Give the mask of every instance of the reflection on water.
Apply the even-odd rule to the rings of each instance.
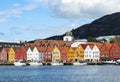
[[[0,69],[0,82],[119,82],[120,80],[120,66],[111,65],[91,66],[87,65],[89,66],[42,66],[36,67],[32,66],[34,67],[28,66],[19,67],[11,66],[1,66]]]

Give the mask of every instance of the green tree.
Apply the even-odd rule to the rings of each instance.
[[[92,37],[88,37],[87,40],[89,42],[97,42],[96,38]]]
[[[113,43],[115,40],[115,38],[110,38],[109,41],[109,43]]]

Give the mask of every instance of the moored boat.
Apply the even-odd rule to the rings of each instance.
[[[29,65],[32,66],[39,66],[44,64],[37,62],[36,62],[30,62]]]
[[[120,59],[119,60],[118,58],[117,63],[120,63]]]
[[[59,63],[55,62],[50,64],[53,66],[57,66],[61,64]]]
[[[59,65],[65,65],[63,63],[59,63]]]
[[[118,62],[111,60],[109,61],[104,61],[103,64],[116,64]]]
[[[73,65],[86,65],[88,64],[84,62],[82,63],[78,62],[74,62]]]
[[[15,61],[14,64],[16,66],[25,66],[27,64],[25,62],[21,61]]]

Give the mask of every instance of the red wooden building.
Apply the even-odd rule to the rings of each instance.
[[[18,48],[14,48],[15,54],[15,60],[21,60],[22,59],[20,53],[20,49]]]
[[[61,48],[60,52],[62,53],[60,55],[62,56],[60,58],[61,62],[67,62],[68,58],[67,57],[68,48],[66,47],[62,47],[64,48]]]
[[[27,56],[26,50],[23,46],[21,47],[14,48],[15,52],[15,60],[26,60]]]
[[[104,43],[101,47],[100,49],[99,47],[100,51],[100,60],[104,61],[109,60],[110,60],[110,52],[111,44],[107,43]]]
[[[20,52],[24,61],[25,60],[27,59],[27,53],[26,49],[22,46],[20,48]]]
[[[48,47],[45,52],[45,62],[52,62],[52,54],[53,48],[52,47]]]
[[[110,58],[113,59],[119,59],[120,57],[120,49],[119,45],[115,42],[114,42],[111,47],[110,50]]]
[[[9,48],[2,47],[0,50],[0,61],[3,62],[7,62],[8,60],[8,54]]]

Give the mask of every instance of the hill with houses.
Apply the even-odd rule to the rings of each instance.
[[[72,33],[75,39],[81,39],[85,38],[85,39],[89,37],[94,37],[105,36],[116,35],[120,35],[120,12],[116,12],[118,13],[109,14],[95,20],[88,24],[83,25],[75,29],[71,30]],[[45,39],[49,40],[62,40],[64,35],[65,35],[64,33],[63,35],[62,35],[53,36]]]

